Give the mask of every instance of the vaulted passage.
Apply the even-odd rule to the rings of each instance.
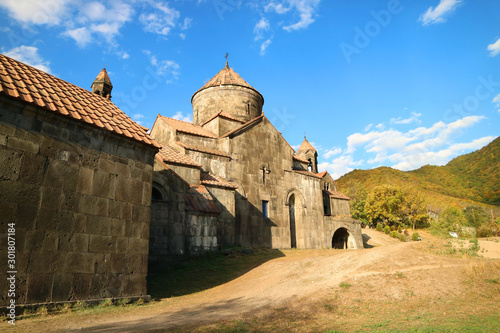
[[[334,234],[332,240],[332,248],[337,249],[345,249],[349,248],[348,245],[348,241],[350,236],[348,230],[345,228],[339,228]]]

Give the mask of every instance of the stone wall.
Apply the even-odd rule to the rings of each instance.
[[[349,234],[348,248],[353,249],[363,249],[363,244],[362,235],[361,222],[353,219],[349,217],[342,217],[324,216],[324,227],[325,243],[327,248],[332,248],[332,243],[335,232],[342,228],[347,230]]]
[[[2,217],[0,233],[0,257],[6,258],[7,223],[16,223],[16,290],[17,304],[23,304],[95,298],[146,295],[146,283],[153,155],[156,153],[153,148],[62,116],[47,113],[0,96],[0,209]],[[7,284],[1,283],[1,304],[5,305]],[[0,260],[0,269],[5,272],[6,260]]]
[[[197,125],[201,125],[211,117],[222,110],[245,122],[261,115],[264,102],[263,98],[259,93],[252,89],[240,86],[219,86],[217,87],[210,87],[198,92],[192,97],[193,115],[193,123]]]
[[[207,186],[207,188],[210,193],[215,199],[218,206],[221,211],[221,213],[218,218],[217,225],[217,244],[223,246],[230,246],[235,245],[235,190],[231,189],[213,186]]]
[[[218,214],[213,214],[190,211],[186,212],[186,229],[187,231],[185,236],[186,240],[186,248],[189,254],[196,255],[202,254],[208,252],[217,251],[217,236]]]

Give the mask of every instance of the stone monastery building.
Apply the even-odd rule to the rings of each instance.
[[[326,171],[317,173],[317,150],[305,139],[296,153],[263,113],[264,97],[227,65],[192,96],[193,124],[158,115],[151,131],[134,122],[111,101],[112,83],[105,69],[100,72],[88,91],[8,57],[0,54],[0,237],[0,254],[4,259],[12,255],[8,235],[15,238],[15,260],[9,268],[5,259],[0,261],[1,271],[16,271],[16,304],[26,304],[117,297],[142,297],[146,295],[146,273],[181,255],[203,253],[233,246],[279,248],[362,248],[360,223],[349,216],[349,198],[336,190],[336,183]],[[8,284],[1,283],[0,306],[9,304]]]

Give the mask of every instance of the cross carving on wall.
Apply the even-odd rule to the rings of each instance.
[[[266,176],[267,173],[268,175],[271,171],[269,167],[269,163],[266,167],[266,165],[262,165],[260,168],[261,171],[262,169],[262,174],[263,184],[265,184]]]

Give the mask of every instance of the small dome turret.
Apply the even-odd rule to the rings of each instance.
[[[91,86],[91,90],[92,92],[100,95],[109,99],[111,99],[111,92],[113,88],[113,86],[111,82],[107,72],[105,68],[103,68],[94,81]]]

